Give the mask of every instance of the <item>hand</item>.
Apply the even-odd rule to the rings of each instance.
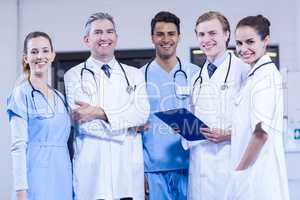
[[[237,168],[236,167],[235,171],[242,171],[247,169],[249,167],[241,166],[241,164],[239,164]]]
[[[178,128],[173,128],[174,133],[176,134],[180,134],[181,130]]]
[[[229,130],[225,130],[217,128],[200,128],[200,130],[206,138],[210,141],[215,142],[213,143],[218,143],[232,139],[231,138],[231,131]]]
[[[90,104],[83,102],[79,101],[75,101],[75,104],[79,107],[75,109],[74,109],[72,114],[74,120],[80,123],[82,123],[90,121],[94,119],[101,119],[107,121],[107,118],[105,113],[103,109],[99,107],[91,106]]]
[[[149,190],[147,178],[144,174],[144,186],[145,200],[148,200]]]
[[[144,131],[147,131],[149,128],[149,124],[147,123],[141,126],[138,126],[129,128],[129,130],[132,130],[138,133],[140,133]]]
[[[16,192],[17,200],[28,200],[27,195],[27,191],[25,190],[19,190],[17,191]]]

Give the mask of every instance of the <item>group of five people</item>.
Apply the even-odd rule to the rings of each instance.
[[[64,77],[66,93],[66,98],[59,92],[47,84],[48,69],[56,56],[50,36],[42,32],[33,32],[27,35],[24,42],[23,68],[26,75],[25,81],[15,87],[7,102],[7,110],[11,127],[14,186],[14,198],[18,200],[97,200],[101,199],[112,200],[118,199],[181,200],[230,200],[245,199],[261,200],[268,199],[289,200],[282,139],[282,119],[283,115],[282,82],[280,74],[265,52],[269,41],[269,20],[261,15],[246,17],[239,21],[235,31],[237,56],[227,50],[231,32],[228,20],[220,12],[210,11],[203,14],[196,21],[195,32],[199,47],[206,56],[206,62],[200,67],[181,60],[176,53],[177,46],[181,38],[179,17],[169,12],[163,11],[156,14],[151,22],[151,38],[156,51],[155,58],[139,70],[121,63],[113,56],[118,38],[113,17],[106,13],[96,13],[90,16],[85,25],[84,42],[91,54],[87,60],[67,71]],[[175,108],[187,108],[210,127],[199,130],[205,135],[206,140],[196,141],[187,141],[158,119],[153,113]],[[72,118],[75,129],[73,166],[72,168],[67,145]],[[185,78],[188,86],[187,95],[181,96],[176,87],[178,77]]]

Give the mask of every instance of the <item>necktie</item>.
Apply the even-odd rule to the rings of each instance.
[[[104,64],[101,68],[109,79],[111,74],[110,72],[110,68],[111,69],[109,65],[108,64]]]
[[[207,65],[207,67],[209,78],[211,78],[211,77],[217,68],[214,64],[210,63]]]

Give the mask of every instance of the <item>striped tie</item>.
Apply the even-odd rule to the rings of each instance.
[[[110,72],[110,68],[111,69],[109,65],[108,64],[104,64],[101,68],[109,79],[111,74]]]
[[[217,68],[214,64],[210,63],[207,65],[207,67],[209,78],[211,78],[211,77]]]

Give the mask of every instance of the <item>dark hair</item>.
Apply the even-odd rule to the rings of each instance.
[[[25,37],[23,49],[23,55],[27,55],[28,52],[27,51],[29,39],[30,40],[34,38],[41,37],[45,38],[49,41],[52,53],[54,49],[53,46],[52,41],[49,35],[43,32],[35,31],[33,32],[31,32]],[[22,61],[23,71],[27,79],[28,78],[29,78],[30,73],[30,69],[29,64],[25,63],[24,59],[22,59]]]
[[[265,17],[262,15],[259,15],[255,16],[248,16],[244,18],[239,21],[236,27],[236,29],[243,26],[248,26],[254,28],[260,36],[262,40],[266,38],[266,37],[270,35],[270,28],[269,28],[271,24],[269,20]]]
[[[167,11],[162,11],[158,13],[157,13],[153,19],[151,21],[151,35],[155,34],[154,33],[154,30],[156,23],[161,22],[172,23],[176,25],[177,31],[179,35],[180,33],[180,19],[174,14]]]
[[[196,29],[198,25],[199,24],[203,22],[208,21],[215,19],[217,19],[221,24],[224,32],[229,32],[229,36],[226,42],[226,47],[228,47],[228,43],[229,45],[231,31],[230,30],[230,26],[229,22],[225,16],[220,13],[216,11],[209,11],[199,16],[196,22],[195,28],[195,32],[197,32]]]

